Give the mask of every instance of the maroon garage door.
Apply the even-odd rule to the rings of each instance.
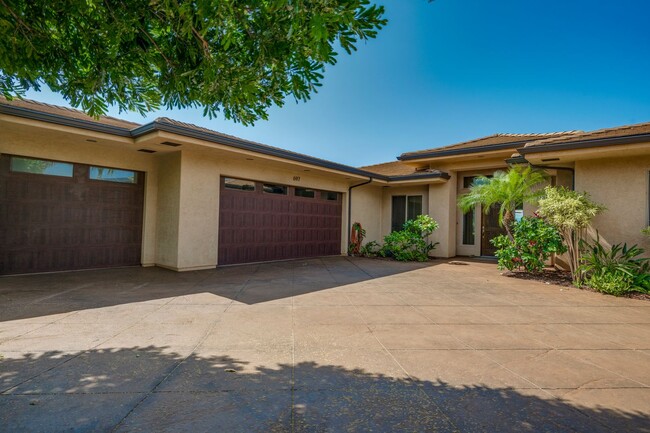
[[[331,255],[337,255],[341,253],[342,198],[341,193],[231,178],[222,178],[221,183],[218,261],[221,265]]]
[[[0,274],[10,274],[140,265],[141,253],[144,174],[133,171],[5,155],[1,155],[0,161]]]

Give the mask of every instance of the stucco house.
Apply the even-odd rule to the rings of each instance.
[[[488,240],[500,231],[493,215],[483,215],[479,209],[464,216],[456,207],[456,197],[470,185],[474,175],[493,173],[514,163],[527,163],[546,168],[553,182],[586,191],[610,209],[595,221],[602,237],[611,243],[624,241],[649,246],[639,231],[649,224],[650,123],[588,132],[577,131],[543,134],[500,134],[436,149],[402,153],[395,162],[357,168],[257,143],[163,117],[142,125],[110,117],[94,119],[79,111],[26,100],[0,101],[0,274],[11,274],[136,265],[159,266],[179,271],[206,269],[221,265],[343,254],[347,251],[350,222],[359,221],[367,231],[367,240],[378,240],[409,218],[422,213],[430,215],[441,224],[433,236],[440,244],[434,252],[437,257],[492,255]]]

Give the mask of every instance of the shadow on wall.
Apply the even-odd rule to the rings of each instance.
[[[309,293],[345,285],[403,273],[435,265],[444,262],[406,263],[392,261],[341,257],[322,258],[226,267],[209,270],[180,273],[159,268],[127,268],[6,277],[0,278],[0,322],[51,315],[90,308],[98,308],[131,303],[154,301],[172,297],[194,295],[204,293],[250,305]]]
[[[482,385],[455,387],[445,383],[400,379],[334,366],[305,362],[294,365],[258,366],[228,355],[187,356],[172,352],[168,348],[151,346],[87,351],[75,353],[50,352],[7,358],[0,362],[0,425],[5,432],[56,431],[175,431],[249,432],[430,431],[442,432],[451,431],[551,432],[650,431],[649,414],[623,412],[606,408],[576,407],[562,400],[549,397],[539,390],[518,390],[510,388],[490,388]]]

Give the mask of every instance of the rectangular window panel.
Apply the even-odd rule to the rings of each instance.
[[[313,189],[301,188],[295,188],[295,196],[311,198],[315,198],[315,192]]]
[[[414,219],[418,216],[422,214],[422,196],[407,196],[407,219],[410,220]]]
[[[286,186],[270,184],[264,184],[263,186],[263,190],[265,193],[276,194],[286,195],[287,193],[287,188]]]
[[[10,165],[11,171],[16,172],[47,175],[66,177],[73,177],[73,164],[69,163],[51,161],[47,160],[29,158],[11,156]]]
[[[463,188],[465,188],[466,189],[471,187],[475,179],[475,176],[469,176],[463,178]]]
[[[471,210],[463,215],[463,245],[474,245],[475,241],[474,210]]]
[[[93,180],[107,181],[111,182],[135,184],[137,181],[137,177],[135,171],[117,169],[101,167],[97,167],[91,166],[89,172],[89,178]]]
[[[321,194],[321,199],[326,200],[330,200],[334,201],[338,200],[339,194],[340,193],[328,191],[322,191]]]
[[[251,181],[233,178],[224,178],[224,187],[230,189],[245,191],[255,191],[255,183]]]
[[[406,220],[406,196],[392,196],[392,212],[391,227],[391,231],[401,231]]]

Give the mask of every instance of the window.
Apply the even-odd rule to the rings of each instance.
[[[99,167],[91,166],[89,170],[89,179],[96,180],[120,183],[128,183],[133,184],[137,183],[137,177],[136,172],[128,170],[115,169],[111,168]]]
[[[321,194],[321,199],[325,200],[329,200],[334,201],[338,200],[339,194],[340,193],[328,191],[322,191]]]
[[[73,177],[73,164],[46,160],[29,158],[12,156],[10,162],[10,168],[12,172],[17,172],[66,177]]]
[[[471,187],[477,179],[480,176],[468,176],[463,178],[463,188],[466,189],[471,188]],[[492,175],[483,176],[488,179],[493,177]],[[481,181],[480,179],[479,182]]]
[[[251,181],[233,178],[226,177],[224,180],[224,187],[230,189],[245,191],[255,191],[255,183]]]
[[[263,192],[273,194],[277,194],[286,195],[287,193],[287,188],[286,186],[270,184],[263,184]]]
[[[391,231],[397,231],[402,230],[404,223],[408,220],[414,219],[418,216],[422,214],[422,196],[392,196],[392,218]]]
[[[310,198],[314,198],[315,196],[315,192],[313,189],[301,188],[296,187],[294,192],[295,196]]]
[[[474,208],[463,215],[463,223],[462,230],[463,228],[462,240],[463,245],[475,245],[475,227]]]

